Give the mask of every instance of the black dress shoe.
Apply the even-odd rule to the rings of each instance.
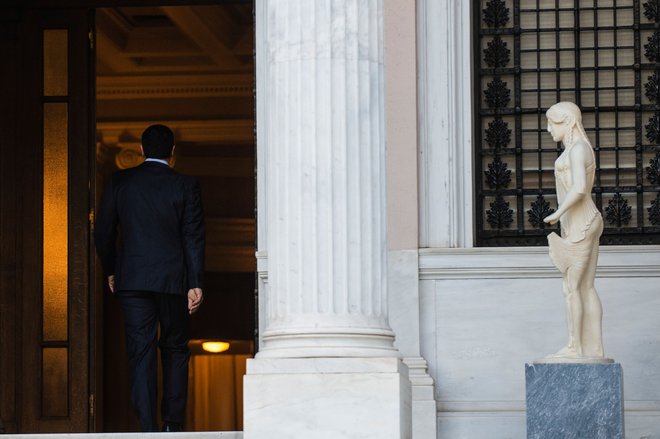
[[[163,424],[162,432],[182,432],[183,430],[183,424],[181,423],[167,423],[167,422]]]

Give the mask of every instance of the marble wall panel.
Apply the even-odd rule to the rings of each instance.
[[[525,424],[525,389],[524,364],[560,349],[566,341],[564,305],[559,274],[554,272],[543,250],[500,249],[496,252],[482,249],[463,249],[451,254],[451,250],[442,250],[447,257],[438,257],[422,252],[420,259],[420,332],[422,356],[429,362],[429,373],[434,378],[438,413],[438,438],[524,438]],[[660,249],[653,247],[638,247],[625,249],[607,248],[603,252],[596,284],[604,309],[603,325],[605,353],[623,365],[627,438],[660,438],[660,321],[657,317],[660,306],[660,264]]]

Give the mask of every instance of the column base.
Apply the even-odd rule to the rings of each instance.
[[[624,439],[623,378],[621,364],[526,364],[527,435],[528,439],[562,438],[567,439]]]
[[[411,386],[406,365],[399,358],[334,358],[268,359],[257,358],[248,361],[246,375],[244,379],[244,439],[348,439],[358,437],[362,439],[411,439]]]
[[[282,329],[269,329],[262,334],[263,346],[257,355],[257,359],[268,359],[281,358],[285,359],[302,358],[334,358],[355,357],[359,358],[370,357],[378,358],[385,357],[400,357],[400,353],[394,346],[394,334],[392,330],[384,327],[357,327],[353,321],[354,316],[334,316],[330,317],[314,315],[314,316],[298,317],[299,323],[305,319],[311,320],[306,326],[294,327],[289,327]],[[337,324],[337,320],[345,326],[333,327],[330,322]]]

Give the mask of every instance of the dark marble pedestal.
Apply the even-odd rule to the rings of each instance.
[[[544,364],[526,364],[527,439],[624,439],[623,376],[621,365],[616,363],[604,364]]]

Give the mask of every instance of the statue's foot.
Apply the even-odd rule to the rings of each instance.
[[[566,346],[558,351],[557,353],[547,356],[547,358],[569,358],[569,359],[582,357],[582,353],[575,348],[571,346]]]
[[[570,346],[566,346],[555,353],[547,356],[535,361],[537,363],[552,363],[573,362],[578,361],[581,357],[580,353],[575,348]]]
[[[534,361],[534,363],[612,363],[613,359],[603,358],[603,356],[598,357],[594,357],[580,353],[578,350],[571,346],[567,346],[558,351],[557,353],[549,355],[541,359]]]
[[[591,358],[603,358],[604,356],[604,352],[602,346],[602,345],[594,347],[589,346],[587,345],[588,346],[583,346],[583,356]]]

